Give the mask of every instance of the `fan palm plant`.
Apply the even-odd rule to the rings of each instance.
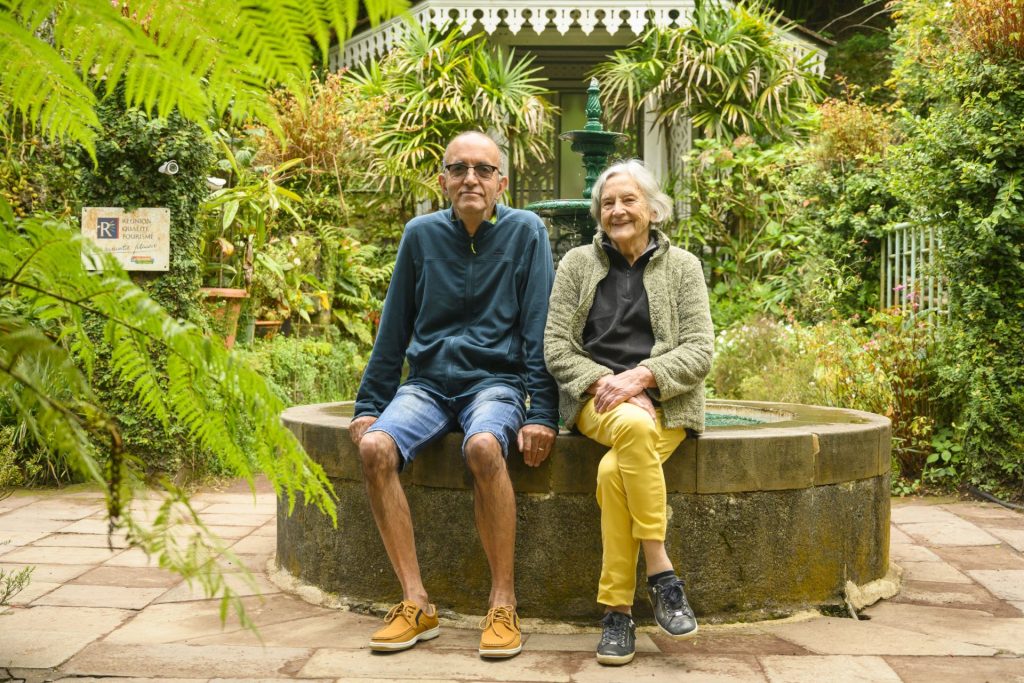
[[[815,55],[809,52],[801,56],[783,38],[783,33],[791,28],[760,0],[726,6],[718,0],[699,1],[688,25],[677,28],[653,28],[629,47],[614,54],[612,58],[592,71],[602,82],[605,101],[629,124],[644,106],[655,106],[660,121],[674,125],[686,118],[707,137],[730,139],[742,134],[785,139],[805,112],[807,105],[821,97],[819,79],[813,71]]]
[[[441,198],[436,178],[447,142],[458,133],[470,129],[487,130],[503,143],[512,167],[523,168],[529,159],[544,161],[552,152],[546,140],[552,125],[552,105],[543,98],[545,90],[530,57],[519,58],[512,52],[494,51],[485,46],[485,34],[465,36],[456,28],[445,34],[425,29],[410,21],[398,46],[382,60],[370,62],[347,76],[368,96],[384,96],[392,104],[382,133],[374,141],[381,151],[380,175],[408,186],[414,195]]]

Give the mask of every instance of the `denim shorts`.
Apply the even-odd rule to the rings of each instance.
[[[493,386],[449,398],[421,385],[404,384],[400,386],[394,398],[366,432],[381,431],[393,438],[399,453],[399,471],[403,470],[426,445],[452,431],[460,430],[465,434],[462,444],[463,452],[470,437],[480,433],[491,433],[501,446],[504,458],[508,457],[509,450],[525,420],[525,399],[520,392],[508,386]]]

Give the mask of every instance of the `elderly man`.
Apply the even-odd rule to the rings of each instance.
[[[473,477],[476,524],[491,573],[492,585],[478,653],[484,657],[512,657],[522,649],[514,586],[515,498],[505,461],[514,441],[528,466],[539,466],[550,453],[557,429],[557,389],[544,364],[543,337],[553,269],[546,228],[536,215],[496,204],[508,181],[500,170],[500,152],[493,140],[479,132],[466,132],[455,137],[447,146],[439,182],[452,207],[412,219],[406,226],[385,303],[378,335],[359,390],[349,435],[358,446],[371,507],[385,547],[403,591],[403,600],[387,614],[384,626],[371,636],[370,648],[385,651],[403,650],[439,634],[437,613],[421,580],[409,507],[398,474],[425,445],[454,429],[463,431],[462,454]],[[406,381],[399,385],[404,359],[410,367]]]

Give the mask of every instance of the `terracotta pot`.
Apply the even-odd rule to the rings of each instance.
[[[255,323],[255,336],[259,338],[270,339],[274,337],[280,330],[283,324],[283,321],[277,320],[257,320]]]
[[[200,288],[201,292],[205,298],[208,310],[217,326],[217,331],[223,335],[226,348],[231,349],[235,342],[237,327],[243,301],[249,296],[245,289],[227,288]]]

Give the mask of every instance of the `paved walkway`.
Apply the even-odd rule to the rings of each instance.
[[[318,680],[656,681],[789,682],[849,681],[927,683],[974,681],[1024,681],[1024,515],[988,504],[932,500],[893,501],[892,559],[905,569],[903,591],[895,598],[865,610],[866,621],[815,616],[770,623],[703,627],[697,638],[677,644],[649,631],[639,636],[637,660],[625,669],[600,667],[592,657],[597,634],[529,634],[523,654],[509,661],[481,661],[476,654],[477,632],[443,625],[441,637],[402,654],[375,655],[364,644],[378,620],[360,614],[317,607],[281,591],[262,573],[276,545],[273,495],[262,489],[256,498],[240,489],[198,493],[192,500],[209,525],[232,545],[242,562],[254,570],[260,597],[239,582],[248,612],[258,625],[262,642],[231,619],[222,629],[216,601],[206,600],[175,577],[154,566],[138,551],[121,547],[109,550],[97,493],[21,492],[0,502],[0,546],[0,567],[7,570],[36,565],[32,583],[0,618],[0,679],[49,680],[129,679],[195,681],[231,679]]]

